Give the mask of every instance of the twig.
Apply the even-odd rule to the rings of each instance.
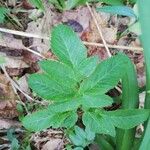
[[[11,78],[8,74],[5,67],[2,65],[1,66],[1,67],[7,78],[10,82],[11,84],[15,89],[16,91],[16,89],[22,93],[28,100],[39,104],[46,105],[47,105],[47,102],[43,101],[39,101],[34,99],[31,97],[21,89],[15,81],[11,79]]]
[[[0,28],[0,32],[8,33],[11,34],[18,35],[26,37],[30,37],[29,38],[31,37],[36,38],[49,40],[49,37],[47,37],[43,36],[30,33],[23,32],[14,30],[12,30],[4,28]]]
[[[106,50],[109,57],[111,57],[111,54],[108,47],[106,42],[103,36],[100,26],[99,27],[98,22],[96,18],[96,17],[92,11],[91,7],[89,6],[88,1],[86,4],[89,10],[94,21],[99,33],[104,45]]]
[[[143,51],[143,48],[139,47],[123,46],[119,45],[113,45],[107,44],[108,47],[114,49],[120,49],[125,50],[138,51]],[[100,47],[104,47],[104,44],[99,43],[89,42],[84,41],[83,43],[88,46],[95,46]]]
[[[33,38],[37,38],[49,40],[49,37],[46,37],[34,34],[24,32],[20,31],[13,30],[2,28],[0,28],[0,32],[2,32],[10,34],[19,35],[25,37]],[[143,48],[137,47],[122,46],[120,45],[113,45],[107,44],[107,47],[114,49],[123,49],[135,51],[143,51]],[[88,42],[84,41],[82,42],[86,45],[92,46],[105,47],[105,45],[101,43]],[[31,49],[30,50],[31,52]]]
[[[44,59],[45,59],[47,58],[43,55],[29,48],[25,47],[24,48],[24,49],[40,57]]]

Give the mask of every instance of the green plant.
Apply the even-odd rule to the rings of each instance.
[[[82,148],[87,146],[94,141],[95,137],[95,133],[90,131],[87,127],[85,130],[85,131],[81,128],[77,126],[75,126],[74,129],[75,131],[73,132],[72,130],[69,134],[69,137],[72,142],[76,147],[76,149],[84,149]]]
[[[79,5],[85,4],[88,0],[49,0],[49,3],[53,4],[57,9],[61,10],[61,11],[70,9],[75,7]],[[31,0],[29,1],[39,9],[44,10],[44,6],[42,0]]]
[[[72,29],[64,25],[57,25],[53,30],[51,36],[51,43],[52,51],[57,57],[59,61],[51,60],[45,60],[40,62],[39,64],[43,71],[43,73],[38,74],[34,74],[29,77],[29,85],[34,92],[44,99],[53,101],[53,103],[44,109],[27,116],[22,120],[23,124],[28,130],[33,131],[39,131],[46,128],[50,127],[57,128],[63,127],[69,130],[73,130],[77,124],[77,120],[81,121],[85,127],[85,132],[87,130],[96,134],[105,134],[110,136],[115,137],[116,133],[115,128],[124,129],[129,129],[134,127],[145,121],[149,115],[149,110],[143,109],[132,109],[135,107],[125,107],[125,109],[112,111],[107,111],[103,108],[112,105],[113,99],[107,95],[105,93],[117,85],[118,81],[126,75],[126,71],[129,66],[130,62],[129,58],[123,54],[120,53],[107,60],[99,62],[98,58],[95,56],[87,58],[87,50],[75,33],[72,30]]]
[[[126,16],[137,18],[137,17],[134,12],[132,8],[125,6],[104,6],[100,8],[97,8],[98,13],[100,11],[107,13],[116,14]]]
[[[110,5],[121,5],[125,4],[123,3],[127,1],[123,0],[49,0],[49,3],[53,4],[56,8],[62,11],[64,10],[68,10],[78,6],[81,5],[85,4],[87,2],[103,2]],[[44,6],[42,0],[30,0],[30,2],[38,8],[42,10],[44,10]],[[128,2],[133,3],[137,2],[135,1],[137,0],[131,0]]]
[[[8,139],[11,143],[11,149],[14,150],[19,150],[20,147],[19,142],[14,134],[14,132],[15,132],[13,128],[10,128],[7,132],[7,137]]]
[[[150,11],[149,7],[150,5],[150,1],[148,0],[142,1],[144,0],[138,0],[139,15],[139,19],[140,21],[142,34],[141,35],[141,39],[144,49],[145,66],[146,74],[146,91],[145,104],[145,108],[150,108],[150,66],[150,51],[149,42],[150,42],[149,38],[150,32],[149,23],[147,19],[148,19],[150,15]],[[149,135],[150,129],[150,115],[149,118],[146,124],[145,125],[145,132],[141,141],[140,145],[139,150],[148,149],[150,148],[150,139]]]
[[[9,13],[9,9],[8,9],[4,7],[0,7],[0,23],[3,23],[7,14]]]
[[[43,10],[44,12],[44,6],[42,0],[29,0],[29,2],[39,9]]]

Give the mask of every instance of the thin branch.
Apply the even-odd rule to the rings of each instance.
[[[5,75],[10,82],[12,86],[15,90],[16,92],[18,90],[19,91],[30,101],[40,104],[45,105],[47,105],[47,102],[43,101],[39,101],[34,99],[31,97],[21,89],[17,83],[12,79],[11,78],[8,74],[6,70],[5,66],[1,65],[1,67]]]
[[[49,37],[45,37],[34,34],[24,32],[20,31],[13,30],[2,28],[0,28],[0,32],[2,32],[10,34],[19,35],[25,37],[33,38],[37,38],[49,40]],[[134,51],[143,51],[143,48],[139,47],[124,46],[118,45],[113,45],[107,44],[108,47],[114,49],[124,49]],[[93,46],[101,47],[105,47],[105,45],[101,43],[89,42],[84,41],[82,42],[86,45]],[[30,50],[28,49],[29,51],[33,51],[30,49]],[[38,55],[40,55],[39,53]],[[42,55],[41,57],[43,57]]]
[[[108,47],[112,49],[120,49],[125,50],[138,51],[143,51],[143,48],[139,47],[123,46],[121,45],[113,45],[107,44]],[[83,43],[88,46],[95,46],[100,47],[104,47],[104,44],[99,43],[89,42],[84,41]]]
[[[46,57],[38,52],[35,51],[29,48],[25,47],[24,48],[24,49],[40,57],[44,59],[46,59]]]
[[[0,28],[0,32],[2,32],[16,35],[27,37],[32,38],[30,37],[36,38],[49,40],[49,37],[47,37],[43,36],[30,33],[28,33],[20,31],[12,30],[4,28]]]
[[[94,21],[99,33],[104,45],[106,50],[109,57],[111,57],[111,54],[108,47],[106,42],[103,36],[100,26],[99,27],[98,22],[95,15],[94,14],[91,8],[88,3],[88,1],[86,4],[89,10]]]

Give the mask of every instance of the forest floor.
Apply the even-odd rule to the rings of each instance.
[[[10,149],[12,142],[12,137],[16,143],[16,144],[21,145],[22,149],[31,143],[33,149],[42,150],[49,150],[64,146],[68,141],[64,136],[62,130],[49,129],[36,133],[28,133],[22,126],[20,122],[21,118],[26,114],[28,114],[34,111],[38,108],[44,107],[47,103],[46,101],[42,101],[29,89],[27,81],[29,74],[35,73],[40,71],[38,64],[38,61],[45,59],[55,59],[55,56],[52,54],[50,46],[50,33],[53,26],[62,23],[72,27],[74,30],[80,37],[88,49],[88,56],[98,55],[99,59],[104,60],[119,52],[123,52],[129,56],[136,66],[139,86],[142,87],[145,85],[145,78],[142,48],[137,34],[129,31],[127,31],[130,21],[129,17],[114,15],[108,13],[96,12],[95,8],[101,4],[97,4],[80,6],[74,9],[62,12],[60,12],[54,7],[52,5],[46,4],[44,13],[40,11],[30,4],[25,0],[21,1],[12,3],[8,2],[4,4],[16,10],[11,15],[14,20],[10,19],[0,24],[0,56],[5,57],[5,65],[1,65],[0,74],[0,150]],[[112,96],[119,95],[122,89],[118,86],[118,90],[113,90],[108,93]],[[143,107],[143,97],[144,93],[140,93],[140,106]]]

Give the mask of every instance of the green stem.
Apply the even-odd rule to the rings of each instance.
[[[148,0],[140,0],[138,1],[139,11],[139,15],[141,27],[142,32],[141,39],[144,50],[145,65],[146,73],[146,93],[145,104],[145,108],[150,108],[150,29],[149,25],[150,25],[149,21],[150,11],[150,1]]]
[[[139,100],[138,89],[138,85],[136,73],[134,66],[130,59],[127,59],[130,61],[128,61],[126,73],[123,79],[122,80],[122,87],[123,85],[122,94],[122,109],[130,109],[137,108],[138,106]],[[135,128],[129,130],[125,130],[117,129],[117,131],[116,146],[117,150],[126,150],[130,149],[133,145],[135,134]]]
[[[149,116],[149,120],[148,120],[146,128],[145,133],[141,142],[141,144],[139,150],[146,150],[150,149],[150,140],[149,136],[150,132],[150,118]]]
[[[150,25],[149,21],[150,13],[150,0],[138,0],[139,16],[139,18],[141,26],[142,36],[141,34],[141,39],[144,50],[145,65],[146,75],[146,91],[145,104],[145,108],[150,109]],[[150,129],[150,116],[149,119],[145,124],[145,130],[142,141],[140,146],[140,150],[145,150],[149,149],[150,145],[150,135],[149,137]]]

